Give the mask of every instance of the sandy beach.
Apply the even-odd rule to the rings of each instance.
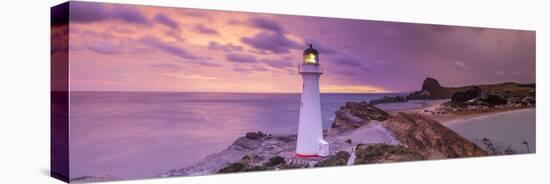
[[[461,123],[467,120],[478,120],[499,116],[506,114],[510,114],[527,111],[533,111],[535,110],[534,106],[533,108],[529,108],[511,109],[502,110],[477,113],[460,114],[447,118],[441,118],[444,120],[439,122],[443,123],[441,124],[448,125],[460,123]]]
[[[437,108],[441,106],[441,105],[446,102],[450,100],[448,99],[444,100],[433,100],[424,102],[426,105],[422,107],[407,109],[406,110],[388,111],[392,113],[403,112],[410,112],[419,113],[423,115],[427,116],[445,125],[463,122],[463,121],[472,119],[483,118],[502,114],[503,113],[507,113],[519,111],[523,111],[531,109],[535,110],[535,106],[529,107],[508,107],[500,109],[495,108],[482,110],[474,110],[458,112],[443,114],[434,114],[431,112],[438,112]]]

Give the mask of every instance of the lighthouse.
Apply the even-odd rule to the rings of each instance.
[[[300,64],[298,68],[299,73],[302,77],[303,81],[300,108],[296,153],[297,157],[321,157],[329,155],[329,144],[323,138],[322,117],[321,113],[320,94],[319,81],[320,77],[323,72],[319,62],[319,53],[314,47],[310,43],[308,48],[303,51],[303,63]]]

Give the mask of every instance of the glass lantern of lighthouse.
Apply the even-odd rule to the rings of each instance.
[[[318,65],[319,63],[319,52],[315,49],[313,48],[312,44],[309,44],[309,48],[305,49],[303,53],[303,56],[304,64],[314,64]]]

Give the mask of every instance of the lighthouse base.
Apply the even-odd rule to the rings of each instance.
[[[311,153],[302,153],[298,152],[294,155],[296,155],[296,157],[305,158],[324,157],[329,155],[330,154],[329,147],[329,143],[322,139],[318,139],[316,143],[317,143],[317,152]]]
[[[297,153],[296,152],[295,157],[300,158],[317,158],[322,157],[316,154],[299,154]]]

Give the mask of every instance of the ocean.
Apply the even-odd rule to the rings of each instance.
[[[492,143],[497,149],[502,150],[509,148],[513,150],[517,153],[532,153],[536,152],[536,109],[523,109],[514,111],[498,113],[471,119],[463,120],[459,122],[449,122],[445,125],[464,137],[474,142],[483,148],[484,146],[481,141],[484,138],[490,139]],[[522,141],[526,141],[528,145],[523,144]],[[529,145],[529,151],[527,148]]]
[[[70,101],[70,158],[71,176],[111,176],[121,179],[132,179],[149,178],[171,170],[188,166],[199,161],[211,153],[222,151],[236,139],[247,132],[258,131],[274,134],[289,134],[296,133],[299,113],[300,94],[296,93],[269,94],[263,93],[208,93],[174,92],[71,92]],[[387,95],[404,95],[405,93],[386,94],[321,94],[323,126],[329,128],[335,113],[346,101],[367,101]],[[411,101],[406,103],[384,104],[378,107],[387,110],[409,109],[422,106],[423,101]],[[470,130],[467,123],[453,128],[461,134]],[[487,124],[486,131],[497,131],[494,126],[499,124]],[[477,138],[478,134],[468,136]],[[509,126],[513,131],[514,123]],[[478,130],[479,134],[483,134],[483,130]],[[496,137],[494,141],[500,141]]]

